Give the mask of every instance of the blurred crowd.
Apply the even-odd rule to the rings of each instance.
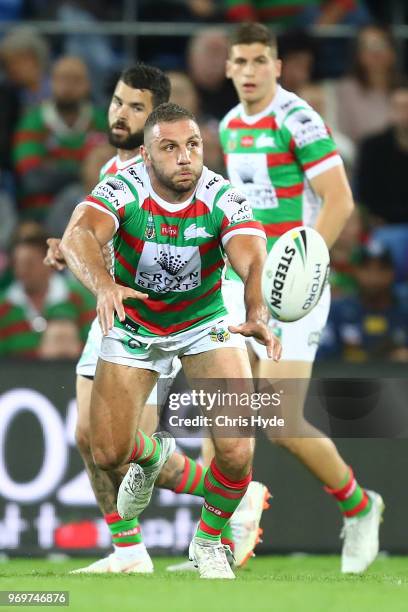
[[[0,215],[0,355],[49,358],[78,357],[94,313],[94,299],[69,274],[54,272],[42,264],[48,236],[60,237],[75,205],[98,181],[100,167],[116,153],[107,142],[107,105],[120,70],[138,59],[159,66],[170,75],[173,101],[190,109],[198,117],[205,144],[205,163],[214,170],[224,173],[224,161],[218,138],[218,121],[238,102],[232,85],[224,76],[228,29],[222,25],[244,20],[262,21],[277,27],[283,70],[280,84],[301,96],[323,116],[332,131],[349,176],[357,207],[332,252],[332,283],[333,303],[318,357],[362,361],[370,359],[408,361],[408,181],[408,83],[404,41],[395,41],[390,31],[391,8],[397,6],[399,18],[404,19],[405,3],[379,3],[356,0],[148,0],[139,0],[129,18],[140,21],[194,23],[192,36],[138,37],[135,56],[131,56],[121,37],[73,34],[43,37],[36,24],[44,19],[63,23],[93,23],[125,20],[130,3],[87,0],[0,0],[0,22],[14,22],[0,37]],[[352,25],[355,36],[346,38],[315,36],[317,27],[338,24]]]

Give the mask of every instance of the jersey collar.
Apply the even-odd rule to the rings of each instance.
[[[282,87],[279,85],[277,85],[275,96],[265,109],[254,115],[247,115],[242,104],[240,104],[240,115],[242,119],[246,124],[251,125],[255,124],[261,119],[270,114],[274,111],[277,105],[282,94]]]
[[[117,153],[115,163],[118,170],[122,170],[128,167],[129,166],[142,161],[142,156],[141,158],[140,152],[133,157],[127,160],[121,161],[118,154]]]
[[[197,188],[194,192],[186,201],[179,203],[172,203],[167,201],[162,198],[153,190],[148,173],[145,166],[143,165],[144,180],[146,181],[147,188],[149,193],[156,203],[160,205],[164,209],[169,212],[178,212],[183,210],[189,206],[192,203],[196,196]]]

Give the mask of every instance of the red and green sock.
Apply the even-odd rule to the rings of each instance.
[[[123,520],[117,512],[104,515],[105,522],[106,522],[111,533],[114,546],[121,547],[127,547],[136,545],[142,543],[142,538],[140,526],[138,519],[136,518],[129,520]]]
[[[211,464],[207,471],[204,482],[204,503],[201,514],[201,519],[196,534],[199,537],[216,541],[220,540],[223,529],[227,526],[231,516],[239,504],[246,491],[252,476],[251,472],[239,481],[233,481],[221,472],[213,459]]]
[[[148,436],[140,430],[138,430],[134,447],[128,462],[132,462],[140,464],[143,467],[149,467],[155,464],[159,460],[161,448],[159,440]]]
[[[180,494],[190,494],[196,496],[204,497],[205,495],[204,483],[208,468],[205,467],[184,455],[184,470],[180,482],[174,490],[175,493]],[[222,530],[221,539],[222,543],[230,546],[231,550],[234,551],[234,546],[232,529],[229,523],[227,523]]]
[[[336,498],[342,513],[346,518],[350,518],[355,517],[359,518],[367,514],[371,509],[372,502],[364,489],[361,488],[354,476],[352,469],[350,467],[346,476],[336,489],[331,489],[325,486],[325,490]]]

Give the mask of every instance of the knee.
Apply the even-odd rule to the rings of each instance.
[[[101,445],[92,448],[92,453],[93,461],[96,467],[104,471],[108,471],[116,469],[127,463],[130,455],[128,451],[105,447]]]
[[[221,468],[232,476],[240,477],[249,470],[252,463],[254,446],[253,441],[249,439],[241,439],[239,440],[230,440],[217,449],[216,455],[217,457],[217,463],[219,463]]]

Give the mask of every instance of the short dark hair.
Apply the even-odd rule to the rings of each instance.
[[[26,246],[38,249],[42,251],[45,256],[47,249],[47,235],[44,231],[40,233],[36,234],[18,237],[15,238],[11,245],[11,251],[14,252],[17,247],[22,246]]]
[[[140,62],[124,70],[120,76],[119,80],[123,82],[130,87],[136,89],[145,89],[152,92],[153,107],[157,107],[159,105],[168,101],[170,97],[171,86],[169,78],[159,69],[153,66],[150,66]]]
[[[260,43],[271,47],[273,50],[277,51],[277,40],[275,35],[268,27],[263,24],[254,22],[243,22],[234,30],[233,30],[229,37],[229,50],[233,45]]]
[[[171,123],[187,119],[192,120],[197,123],[197,121],[193,113],[180,105],[173,103],[163,103],[158,106],[151,112],[146,121],[144,129],[145,133],[155,125],[159,123]]]

